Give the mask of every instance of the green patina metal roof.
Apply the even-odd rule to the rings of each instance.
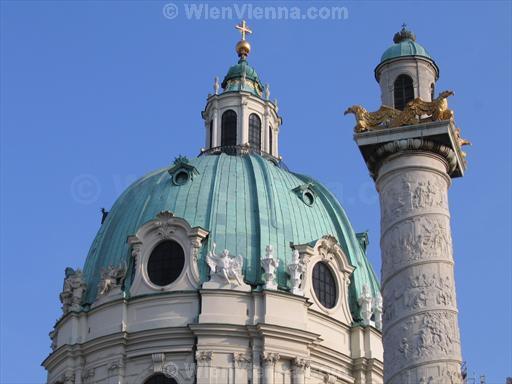
[[[245,58],[241,58],[236,65],[231,66],[221,84],[225,92],[230,91],[239,91],[241,90],[249,92],[257,96],[261,96],[263,88],[259,78],[254,68],[250,66]],[[246,83],[242,84],[242,79],[245,72]]]
[[[232,254],[241,255],[245,258],[244,269],[245,280],[253,285],[261,283],[260,259],[267,245],[271,244],[280,260],[278,275],[279,286],[286,289],[287,279],[285,269],[291,258],[290,243],[299,244],[312,243],[328,233],[336,237],[355,268],[350,287],[350,303],[353,314],[357,318],[358,308],[357,300],[364,284],[368,284],[375,295],[379,290],[378,281],[362,247],[343,209],[337,200],[323,185],[308,177],[290,172],[259,156],[254,155],[236,156],[221,154],[195,158],[188,163],[197,170],[193,179],[182,185],[174,184],[167,168],[150,173],[134,183],[118,198],[96,236],[85,263],[84,272],[88,288],[86,303],[94,302],[101,269],[109,265],[130,264],[130,251],[127,238],[135,233],[140,226],[153,219],[161,211],[168,210],[188,221],[192,227],[199,226],[210,232],[207,243],[203,246],[200,258],[200,270],[203,281],[207,279],[205,256],[213,241],[217,243],[219,249],[228,249]],[[309,182],[316,197],[312,205],[306,205],[294,190]],[[129,287],[131,282],[129,277],[125,283]]]
[[[381,58],[381,63],[387,60],[393,59],[401,57],[414,56],[420,56],[428,59],[433,60],[432,58],[425,48],[416,42],[411,39],[406,39],[398,43],[394,44],[386,50],[383,54]]]

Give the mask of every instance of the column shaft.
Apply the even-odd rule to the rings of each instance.
[[[377,187],[380,193],[381,217],[382,285],[384,307],[383,334],[386,384],[427,383],[460,383],[461,356],[454,279],[450,217],[447,192],[450,185],[446,162],[436,154],[418,151],[401,153],[389,157],[380,168],[377,180]]]

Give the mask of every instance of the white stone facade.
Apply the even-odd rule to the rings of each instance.
[[[117,287],[105,293],[87,310],[69,311],[58,321],[52,334],[53,351],[43,363],[48,372],[48,384],[90,384],[95,383],[142,384],[155,373],[162,373],[182,384],[192,383],[311,384],[329,383],[346,384],[383,384],[383,353],[380,331],[373,327],[353,326],[348,300],[348,289],[353,268],[334,238],[328,235],[311,245],[297,245],[298,261],[302,266],[300,282],[289,282],[302,293],[298,295],[272,289],[254,290],[211,287],[206,283],[202,285],[197,273],[197,256],[207,232],[200,228],[191,228],[186,221],[167,212],[163,212],[140,228],[129,239],[135,264],[133,282],[128,294]],[[171,285],[160,287],[152,284],[146,271],[150,250],[163,239],[177,241],[183,246],[187,260],[180,276]],[[325,309],[316,297],[312,282],[312,269],[318,261],[327,264],[336,278],[337,300],[333,308]]]

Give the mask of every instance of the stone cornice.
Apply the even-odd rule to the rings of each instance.
[[[187,326],[195,336],[204,335],[210,335],[235,337],[248,337],[249,333],[248,327],[243,325],[226,324],[216,323],[203,323],[199,324],[191,324]]]
[[[294,328],[290,328],[281,326],[266,324],[257,324],[255,327],[256,331],[262,335],[262,336],[269,337],[279,338],[284,340],[288,340],[310,344],[317,342],[322,340],[319,334],[314,333],[307,331]]]
[[[340,353],[335,351],[330,348],[323,346],[319,344],[316,344],[311,347],[310,352],[311,365],[316,366],[323,365],[321,366],[333,364],[334,365],[342,363],[349,370],[352,363],[352,358],[346,354]]]

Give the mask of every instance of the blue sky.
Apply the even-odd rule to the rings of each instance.
[[[187,19],[183,2],[175,1],[179,14],[173,19],[164,16],[163,8],[168,2],[1,1],[1,113],[1,316],[0,383],[40,383],[46,378],[40,364],[50,351],[48,333],[61,312],[58,298],[66,266],[81,267],[93,238],[100,225],[100,207],[110,207],[128,184],[151,170],[168,165],[179,154],[195,157],[204,143],[201,113],[215,76],[222,78],[236,59],[234,46],[239,37],[233,27],[240,20]],[[280,138],[280,149],[288,168],[322,180],[339,197],[357,231],[370,230],[369,259],[380,273],[378,196],[352,137],[353,116],[342,116],[347,105],[362,104],[371,110],[379,108],[380,94],[372,72],[384,50],[392,43],[392,37],[405,20],[441,68],[437,90],[452,89],[457,94],[449,100],[464,135],[475,144],[467,150],[469,165],[466,176],[453,182],[450,197],[463,354],[471,374],[486,374],[488,383],[504,383],[506,375],[512,376],[511,239],[511,2],[340,2],[283,2],[283,6],[345,7],[347,12],[343,20],[247,20],[255,32],[250,38],[253,49],[249,60],[265,83],[271,83],[272,98],[277,98],[284,121]],[[256,5],[279,5],[275,3],[252,3]]]

